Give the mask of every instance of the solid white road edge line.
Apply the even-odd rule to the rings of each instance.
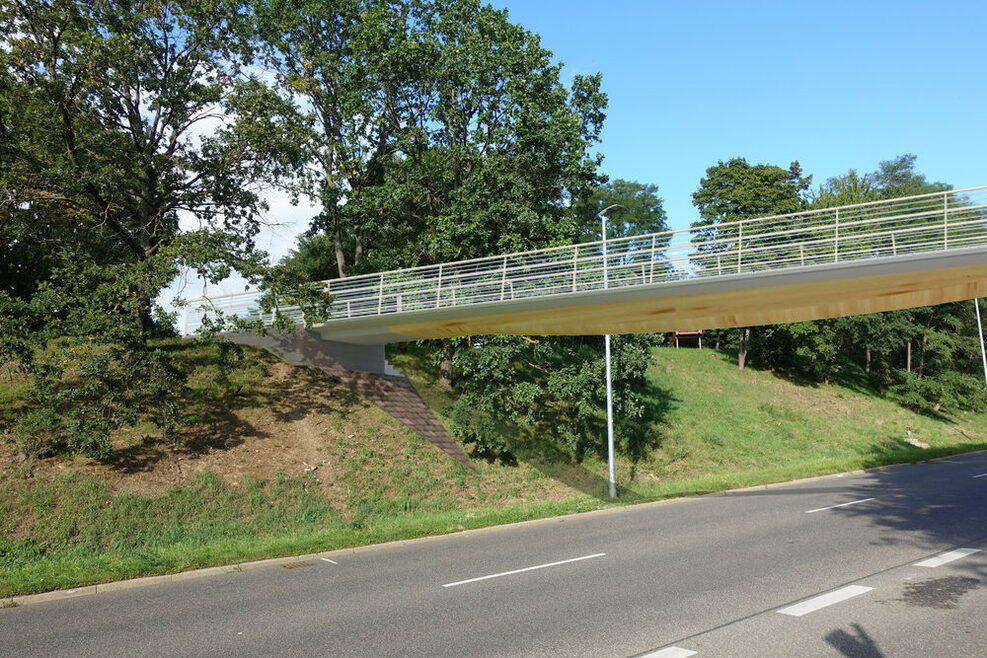
[[[546,568],[579,561],[605,556],[605,553],[599,553],[535,566],[533,566],[470,579],[441,585],[446,588],[479,581],[510,575]]]
[[[982,477],[987,477],[987,473],[984,473],[980,474],[972,476],[973,479],[984,478]]]
[[[639,658],[686,658],[690,656],[696,655],[697,652],[673,646],[640,656]]]
[[[823,608],[873,590],[875,588],[855,585],[851,585],[776,611],[782,614],[799,617]]]
[[[321,560],[328,562],[335,565],[338,565],[338,563],[330,559],[322,557]]]
[[[806,511],[805,513],[812,513],[848,506],[870,501],[875,500],[875,498],[871,497],[873,498],[868,498],[849,502],[841,504],[824,507]]]
[[[980,549],[966,548],[961,548],[950,551],[941,554],[914,564],[913,566],[926,567],[937,567],[959,559],[969,555],[980,551]]]

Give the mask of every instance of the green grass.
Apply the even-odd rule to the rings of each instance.
[[[513,465],[477,461],[478,472],[467,471],[378,411],[364,412],[366,426],[352,427],[352,406],[321,410],[335,437],[319,450],[338,463],[340,503],[332,504],[311,476],[250,479],[235,487],[209,471],[198,473],[189,484],[154,494],[114,493],[98,472],[36,478],[32,461],[11,464],[0,475],[0,598],[148,575],[437,534],[607,507],[606,461],[592,455],[580,463],[548,459],[545,451],[533,451]],[[893,463],[917,461],[987,447],[987,414],[966,414],[949,418],[922,417],[866,393],[865,378],[848,363],[843,374],[846,385],[802,385],[756,370],[738,371],[731,355],[708,350],[656,349],[650,376],[654,395],[664,391],[660,434],[653,449],[637,464],[618,459],[619,504],[712,492]],[[251,363],[240,381],[233,382],[240,409],[262,408],[274,401],[262,363]],[[425,398],[440,411],[452,394],[437,388],[414,354],[391,358],[407,371]],[[231,383],[216,384],[207,352],[176,349],[201,366],[190,382],[200,395],[218,402]],[[0,382],[0,399],[11,409],[24,389],[14,376]],[[902,440],[908,428],[931,448],[917,449]],[[213,449],[243,451],[219,436]]]
[[[739,371],[730,356],[712,351],[658,349],[650,375],[655,384],[671,392],[671,409],[665,419],[660,446],[637,467],[663,481],[717,476],[743,472],[773,477],[772,473],[801,476],[924,459],[932,456],[987,447],[987,414],[965,414],[951,418],[935,418],[918,415],[878,397],[838,385],[800,385],[758,370]],[[916,448],[903,441],[910,427],[913,437],[931,445],[928,450]],[[648,496],[663,483],[641,488],[642,495]],[[856,378],[852,364],[847,364],[845,377]]]

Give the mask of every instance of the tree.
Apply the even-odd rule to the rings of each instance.
[[[297,110],[308,130],[305,140],[307,168],[297,190],[322,204],[305,241],[287,263],[304,267],[312,276],[328,271],[326,240],[332,240],[332,264],[338,276],[424,265],[571,243],[581,230],[570,206],[573,199],[584,198],[597,180],[598,157],[589,152],[601,129],[606,102],[599,75],[576,76],[568,89],[561,83],[560,68],[536,35],[509,21],[507,13],[475,0],[311,3],[300,0],[264,0],[256,10],[267,59],[283,96],[300,99]],[[447,340],[440,343],[442,380],[453,384],[456,344]]]
[[[169,1],[147,4],[121,0],[13,2],[0,8],[0,24],[9,38],[0,58],[11,74],[3,102],[16,107],[32,120],[20,122],[3,183],[18,205],[48,212],[55,208],[74,234],[93,234],[113,262],[128,263],[125,287],[140,333],[149,329],[151,300],[174,275],[179,261],[197,266],[215,279],[229,273],[230,267],[253,260],[251,240],[259,225],[259,184],[288,163],[269,137],[278,133],[278,126],[269,121],[262,132],[253,128],[251,116],[235,113],[260,105],[270,120],[276,98],[240,72],[249,55],[246,8],[238,0]],[[180,214],[187,213],[203,228],[198,232],[181,232]]]
[[[459,351],[456,356],[461,378],[458,384],[460,397],[451,409],[454,434],[464,443],[473,444],[476,453],[483,457],[509,459],[517,453],[557,453],[579,462],[588,454],[604,455],[606,448],[604,367],[600,337],[561,337],[534,339],[512,336],[494,336],[483,339],[482,346]],[[657,423],[661,410],[658,403],[644,394],[652,340],[650,336],[614,336],[613,350],[615,438],[620,448],[636,462],[658,443],[660,436]]]
[[[862,175],[852,169],[842,176],[830,178],[810,195],[810,202],[813,208],[823,208],[869,202],[950,190],[952,186],[939,182],[929,182],[923,174],[915,171],[916,155],[905,154],[890,160],[880,162],[877,170]]]
[[[667,231],[667,215],[662,205],[662,199],[657,196],[658,185],[616,179],[592,188],[587,198],[579,199],[574,205],[574,210],[579,217],[582,225],[582,234],[580,241],[588,242],[601,239],[599,213],[605,209],[614,205],[619,205],[607,213],[608,225],[608,239],[629,237]],[[659,246],[663,247],[667,246],[668,240],[666,237]]]
[[[719,271],[724,267],[741,271],[743,249],[756,254],[759,246],[757,235],[768,230],[778,230],[777,223],[768,228],[754,224],[741,228],[739,220],[793,213],[805,207],[804,193],[811,183],[811,176],[803,176],[799,162],[792,162],[788,169],[762,164],[750,166],[744,158],[733,158],[727,162],[719,161],[717,165],[709,168],[693,196],[693,202],[702,218],[691,226],[699,229],[693,239],[701,256],[695,259],[697,266],[706,271]],[[739,369],[744,370],[750,333],[750,328],[741,328],[738,355]],[[712,256],[723,252],[732,252],[727,257]],[[753,255],[747,262],[756,262],[757,256]]]
[[[308,130],[304,142],[308,168],[297,189],[320,203],[323,209],[312,225],[311,235],[324,234],[331,239],[338,276],[436,263],[571,242],[578,231],[567,204],[595,183],[598,156],[589,155],[589,147],[598,139],[606,98],[599,90],[600,76],[576,76],[570,90],[561,85],[559,68],[534,34],[509,21],[506,13],[472,0],[388,2],[354,0],[315,4],[301,0],[264,0],[256,8],[268,63],[284,96],[299,99],[297,110]]]
[[[167,0],[146,4],[120,0],[13,0],[0,6],[0,25],[6,39],[0,53],[0,231],[5,259],[0,276],[0,355],[18,360],[35,379],[30,397],[35,406],[17,435],[28,437],[45,427],[46,445],[106,459],[112,429],[146,419],[157,424],[167,438],[181,416],[171,399],[184,380],[166,352],[147,347],[146,337],[168,321],[153,322],[152,301],[185,264],[215,282],[237,269],[252,279],[300,282],[270,271],[251,242],[261,219],[260,187],[292,166],[279,99],[243,71],[250,60],[249,11],[237,0]],[[199,228],[182,231],[181,216]]]

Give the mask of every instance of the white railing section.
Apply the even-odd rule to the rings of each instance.
[[[609,289],[835,263],[987,245],[987,186],[738,221],[608,240],[605,247],[601,241],[323,281],[333,298],[330,321],[501,302],[602,290],[606,278]],[[249,292],[190,300],[183,333],[195,333],[205,315],[218,311],[244,317],[258,317],[260,292]],[[301,322],[301,312],[296,306],[280,309]],[[274,317],[263,318],[268,325]]]

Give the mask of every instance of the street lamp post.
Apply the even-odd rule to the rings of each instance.
[[[609,496],[612,500],[616,497],[614,442],[611,366],[610,345],[610,334],[605,334],[606,387],[607,407],[608,460],[609,472]],[[606,214],[614,208],[624,208],[619,204],[612,204],[599,213],[602,224],[602,230],[601,234],[602,240],[604,284],[604,289],[608,289],[608,253],[606,233]]]
[[[981,349],[985,380],[985,385],[987,385],[987,350],[985,350],[984,340],[979,303],[979,298],[974,298],[975,305],[979,339]]]

